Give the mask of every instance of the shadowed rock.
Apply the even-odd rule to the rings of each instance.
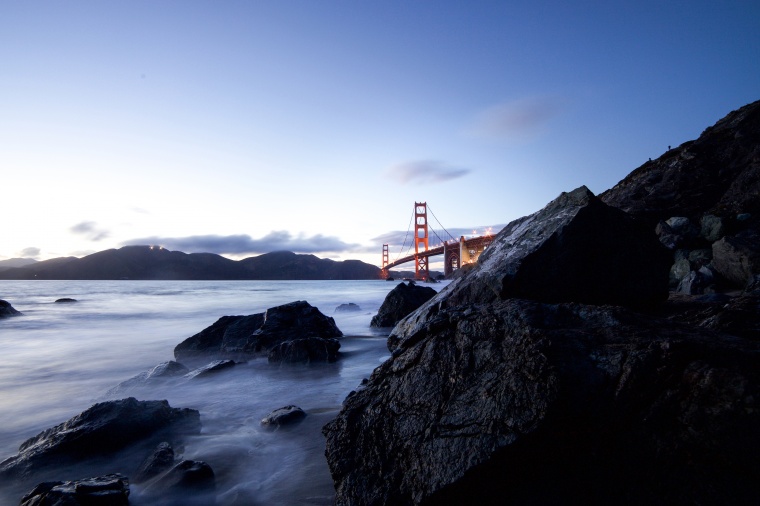
[[[18,311],[12,307],[12,306],[9,302],[0,299],[0,318],[12,316],[17,316],[23,314]]]
[[[233,367],[237,364],[231,360],[216,360],[192,371],[183,376],[182,378],[191,379],[208,376],[229,368]]]
[[[147,481],[157,476],[171,468],[174,464],[175,456],[174,450],[168,442],[161,442],[153,452],[137,469],[134,475],[133,483],[141,483]]]
[[[110,397],[127,395],[136,389],[149,386],[163,385],[175,379],[182,377],[190,372],[186,366],[174,361],[166,361],[159,364],[151,369],[122,382],[108,391],[105,395]]]
[[[199,412],[192,409],[170,407],[167,401],[139,401],[133,398],[98,403],[80,414],[61,424],[46,430],[24,442],[20,447],[18,454],[0,463],[0,476],[25,477],[47,468],[59,469],[100,457],[113,455],[118,451],[139,443],[155,445],[158,441],[175,439],[184,435],[199,433],[201,428]]]
[[[402,319],[414,311],[437,294],[436,290],[429,287],[416,286],[412,281],[406,284],[401,283],[388,293],[378,311],[378,314],[373,317],[370,323],[370,327],[393,327]]]
[[[104,476],[73,481],[61,482],[48,482],[38,485],[21,500],[20,506],[128,506],[129,482],[127,478],[118,474],[110,474]]]
[[[261,425],[268,428],[274,428],[285,425],[291,425],[300,422],[306,417],[306,413],[299,407],[293,405],[289,405],[275,410],[261,420]]]
[[[338,351],[340,347],[340,342],[336,339],[326,339],[315,337],[308,337],[310,338],[297,339],[281,343],[273,348],[269,353],[268,358],[268,363],[287,363],[291,364],[300,363],[318,363],[335,362],[338,358]]]

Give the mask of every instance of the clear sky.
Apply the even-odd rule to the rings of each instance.
[[[41,1],[1,0],[0,11],[0,258],[77,256],[129,244],[159,244],[175,251],[219,253],[235,259],[283,249],[337,259],[353,258],[380,264],[382,243],[391,243],[391,261],[398,255],[416,201],[426,201],[441,224],[454,235],[495,227],[536,211],[560,193],[584,185],[599,194],[650,158],[693,138],[730,111],[760,98],[760,4],[757,0],[623,1],[209,1]]]

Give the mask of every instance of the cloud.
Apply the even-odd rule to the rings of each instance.
[[[125,245],[159,245],[171,250],[177,250],[189,253],[198,252],[204,252],[220,254],[258,254],[276,251],[292,251],[298,253],[311,253],[338,252],[354,250],[358,245],[345,242],[336,237],[319,234],[308,237],[302,234],[295,237],[287,231],[273,231],[258,240],[244,234],[223,236],[215,235],[202,235],[176,238],[164,237],[151,237],[134,239],[121,244]]]
[[[469,228],[463,228],[459,227],[447,228],[444,232],[438,224],[433,224],[429,222],[429,247],[436,247],[442,240],[451,241],[452,237],[457,240],[462,236],[468,238],[473,235],[479,236],[488,234],[495,235],[506,225],[480,226]],[[366,252],[381,251],[382,244],[389,244],[389,250],[392,250],[391,255],[399,253],[406,253],[409,247],[412,253],[414,248],[414,234],[413,230],[408,233],[403,231],[393,231],[387,232],[371,239],[373,245],[367,248]]]
[[[387,170],[387,175],[391,178],[403,184],[412,182],[419,183],[439,183],[462,177],[471,172],[470,169],[449,166],[442,162],[434,160],[421,160],[417,161],[412,161],[394,165]]]
[[[562,112],[564,105],[561,100],[554,97],[537,96],[496,104],[478,113],[467,131],[474,136],[499,140],[530,140],[544,133],[550,121]]]
[[[91,221],[84,221],[73,226],[69,229],[72,233],[83,236],[89,240],[96,242],[106,238],[110,236],[110,232],[104,229],[98,228],[96,223]]]
[[[41,251],[40,248],[34,247],[27,247],[22,250],[18,254],[19,257],[24,258],[32,258],[36,259],[40,254]]]

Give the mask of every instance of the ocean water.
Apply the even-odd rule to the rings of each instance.
[[[15,454],[23,441],[82,412],[98,401],[129,396],[142,400],[167,399],[171,406],[199,409],[203,426],[201,434],[187,439],[179,457],[207,462],[216,471],[217,504],[331,504],[334,492],[324,454],[323,425],[336,416],[346,395],[390,355],[385,344],[388,330],[370,329],[369,323],[395,282],[359,281],[0,281],[0,298],[8,301],[24,315],[0,320],[0,461]],[[342,357],[337,363],[312,366],[273,366],[261,357],[210,376],[166,387],[153,387],[108,394],[115,385],[172,358],[175,345],[205,328],[222,316],[252,314],[295,300],[305,300],[333,319],[345,335],[341,340]],[[259,421],[272,410],[290,404],[298,405],[309,414],[298,426],[271,431],[262,428]],[[24,492],[18,483],[0,483],[0,504],[17,504]],[[130,505],[153,505],[136,484],[131,485]],[[362,309],[357,312],[335,312],[337,305],[354,302]],[[83,478],[74,467],[67,470],[61,480]],[[66,305],[53,302],[63,296],[78,300]],[[118,463],[104,464],[104,472],[116,470]],[[439,291],[445,284],[430,285]]]

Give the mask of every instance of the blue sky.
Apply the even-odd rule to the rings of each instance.
[[[208,251],[239,259],[282,248],[337,259],[355,258],[379,264],[383,242],[390,242],[392,260],[399,251],[416,201],[426,201],[443,226],[455,235],[504,224],[537,210],[559,194],[585,184],[596,193],[607,190],[646,160],[695,137],[726,114],[760,97],[760,3],[754,1],[640,1],[632,2],[479,1],[221,1],[69,1],[5,1],[0,4],[0,209],[4,218],[0,258],[76,256],[129,244],[156,244],[187,252]]]

